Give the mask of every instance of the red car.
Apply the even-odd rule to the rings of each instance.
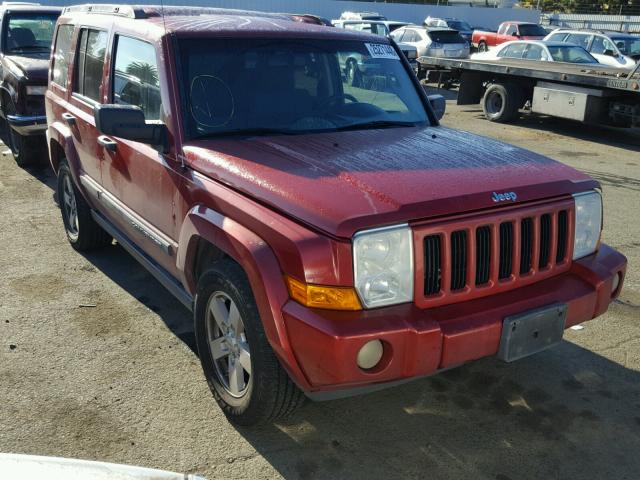
[[[114,238],[193,312],[199,356],[213,395],[230,420],[242,424],[256,424],[291,413],[306,396],[318,401],[380,389],[491,355],[511,362],[560,342],[565,328],[601,315],[622,288],[627,259],[600,241],[602,206],[599,183],[582,173],[544,157],[496,141],[438,126],[445,107],[443,97],[427,97],[398,48],[383,37],[295,22],[283,15],[167,7],[163,18],[156,7],[83,6],[66,8],[58,22],[46,99],[50,160],[58,179],[57,193],[67,238],[77,251],[109,246]],[[368,69],[359,86],[350,85],[341,68],[341,60],[357,53]]]
[[[500,23],[497,33],[479,30],[475,30],[472,35],[472,46],[476,48],[479,52],[485,52],[490,48],[508,41],[520,39],[525,40],[539,40],[544,38],[547,34],[543,27],[538,24],[525,22],[511,21]]]

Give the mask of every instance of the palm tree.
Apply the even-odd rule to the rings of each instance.
[[[127,66],[126,71],[127,73],[136,77],[143,83],[149,84],[155,86],[159,86],[158,79],[158,72],[155,66],[145,62],[133,62]]]

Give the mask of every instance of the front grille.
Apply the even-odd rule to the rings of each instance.
[[[445,222],[439,226],[415,227],[422,244],[422,269],[417,269],[421,276],[415,280],[424,292],[424,299],[416,299],[418,304],[429,306],[478,297],[528,284],[566,270],[570,267],[569,257],[572,253],[568,247],[573,244],[573,201],[567,200],[553,204],[501,211],[493,214]]]
[[[476,229],[476,279],[475,281],[476,285],[481,285],[486,284],[489,280],[491,261],[491,230],[489,226],[482,226]]]

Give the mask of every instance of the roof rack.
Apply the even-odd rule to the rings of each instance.
[[[155,17],[170,16],[225,15],[244,15],[280,19],[290,19],[285,14],[258,12],[243,10],[229,9],[210,7],[190,7],[150,5],[95,4],[84,4],[65,7],[63,10],[63,15],[67,13],[79,13],[94,14],[113,15],[135,19],[143,19]]]
[[[127,5],[105,4],[85,4],[83,5],[76,5],[64,7],[62,14],[71,13],[90,13],[97,14],[114,15],[137,19],[140,18],[147,18],[147,15],[141,7]]]

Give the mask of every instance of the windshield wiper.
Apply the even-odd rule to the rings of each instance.
[[[352,124],[336,128],[335,131],[342,131],[366,129],[379,129],[386,128],[407,127],[411,127],[416,126],[415,122],[398,121],[381,120],[377,121],[374,121]]]
[[[232,136],[245,136],[249,137],[254,136],[279,135],[293,135],[297,133],[303,133],[300,131],[283,129],[269,128],[264,128],[251,128],[216,132],[212,132],[197,136],[196,139],[214,138]]]

